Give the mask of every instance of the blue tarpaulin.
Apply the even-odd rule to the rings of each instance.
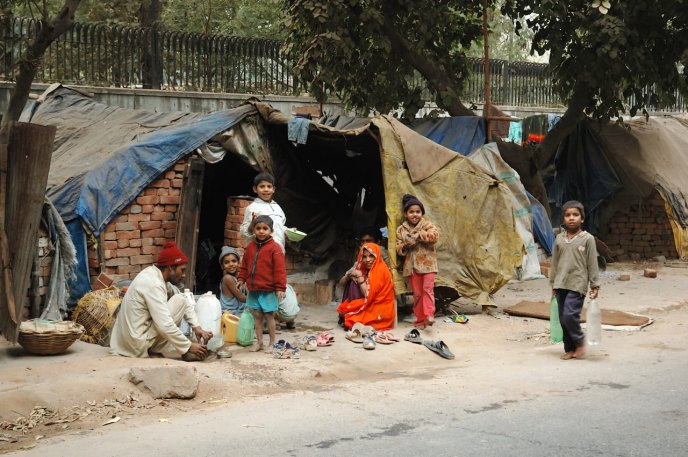
[[[485,144],[485,129],[484,118],[477,116],[461,116],[459,117],[447,117],[432,119],[419,119],[413,122],[410,127],[418,133],[445,147],[465,156],[477,149],[481,147]]]
[[[62,184],[54,186],[49,190],[48,195],[65,221],[81,218],[86,227],[96,235],[150,183],[184,156],[189,154],[217,134],[230,128],[249,115],[257,111],[251,104],[230,110],[221,111],[195,117],[191,116],[177,123],[160,126],[157,130],[144,134],[128,144],[122,145],[126,140],[118,142],[103,132],[103,141],[110,145],[112,152],[106,153],[106,159],[101,161],[91,168],[85,169]],[[136,121],[129,117],[128,122]],[[33,122],[42,122],[39,118]],[[88,163],[89,157],[83,157]],[[69,113],[62,113],[67,118]]]
[[[529,193],[527,193],[531,206],[533,218],[533,234],[536,240],[547,253],[549,255],[551,255],[555,237],[553,232],[553,228],[546,211],[543,205],[533,196]]]

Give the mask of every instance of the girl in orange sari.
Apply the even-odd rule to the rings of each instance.
[[[344,326],[349,329],[357,322],[371,326],[375,329],[381,331],[393,328],[395,317],[394,304],[395,298],[393,281],[390,273],[382,258],[380,247],[374,243],[365,243],[361,248],[358,255],[357,268],[351,278],[357,283],[364,297],[352,300],[346,300],[340,304],[337,310],[344,319]]]

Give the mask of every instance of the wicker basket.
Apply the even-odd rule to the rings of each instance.
[[[74,322],[81,324],[84,328],[84,333],[79,337],[82,341],[103,346],[109,346],[110,332],[121,301],[119,288],[114,287],[104,289],[90,292],[84,295],[79,301],[73,313],[72,318]]]
[[[71,321],[66,321],[56,322],[37,319],[21,322],[20,329],[18,340],[19,344],[27,351],[34,354],[45,355],[54,355],[63,353],[70,347],[83,331],[83,326]]]

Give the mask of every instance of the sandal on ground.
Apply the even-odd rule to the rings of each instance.
[[[353,329],[345,333],[345,338],[355,343],[362,343],[364,338],[360,331],[357,329]]]
[[[366,335],[363,339],[362,345],[364,349],[369,350],[374,350],[376,347],[376,343],[370,335]]]
[[[361,324],[363,323],[358,322],[353,325],[351,330],[357,330],[359,331],[361,335],[365,336],[366,335],[373,335],[377,332],[376,331],[372,326]]]
[[[391,333],[387,332],[383,332],[383,333],[388,340],[392,342],[397,342],[402,341],[397,337],[395,336]]]
[[[334,343],[335,339],[334,336],[330,335],[327,331],[322,331],[316,338],[317,347],[318,346],[322,347],[326,346],[330,346]]]
[[[299,345],[301,349],[308,351],[314,351],[316,350],[318,346],[316,337],[311,335],[306,335],[300,340],[300,344]]]
[[[384,333],[376,333],[373,337],[373,338],[376,343],[389,345],[388,344],[393,344],[393,341],[389,340],[386,334]]]
[[[418,329],[414,328],[405,335],[404,340],[407,341],[418,344],[422,344],[423,342],[423,338],[422,338]]]
[[[437,341],[427,340],[423,342],[423,345],[432,351],[436,353],[442,357],[450,360],[455,358],[454,354],[452,353],[444,342],[440,340]]]

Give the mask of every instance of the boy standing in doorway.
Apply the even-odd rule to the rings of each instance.
[[[252,221],[259,216],[268,216],[272,219],[273,225],[272,237],[280,247],[283,253],[285,252],[285,234],[284,230],[286,222],[286,217],[280,206],[272,199],[275,191],[275,178],[269,173],[263,172],[255,176],[253,190],[257,197],[245,210],[243,222],[240,227],[240,233],[250,241],[255,237],[250,229]]]

